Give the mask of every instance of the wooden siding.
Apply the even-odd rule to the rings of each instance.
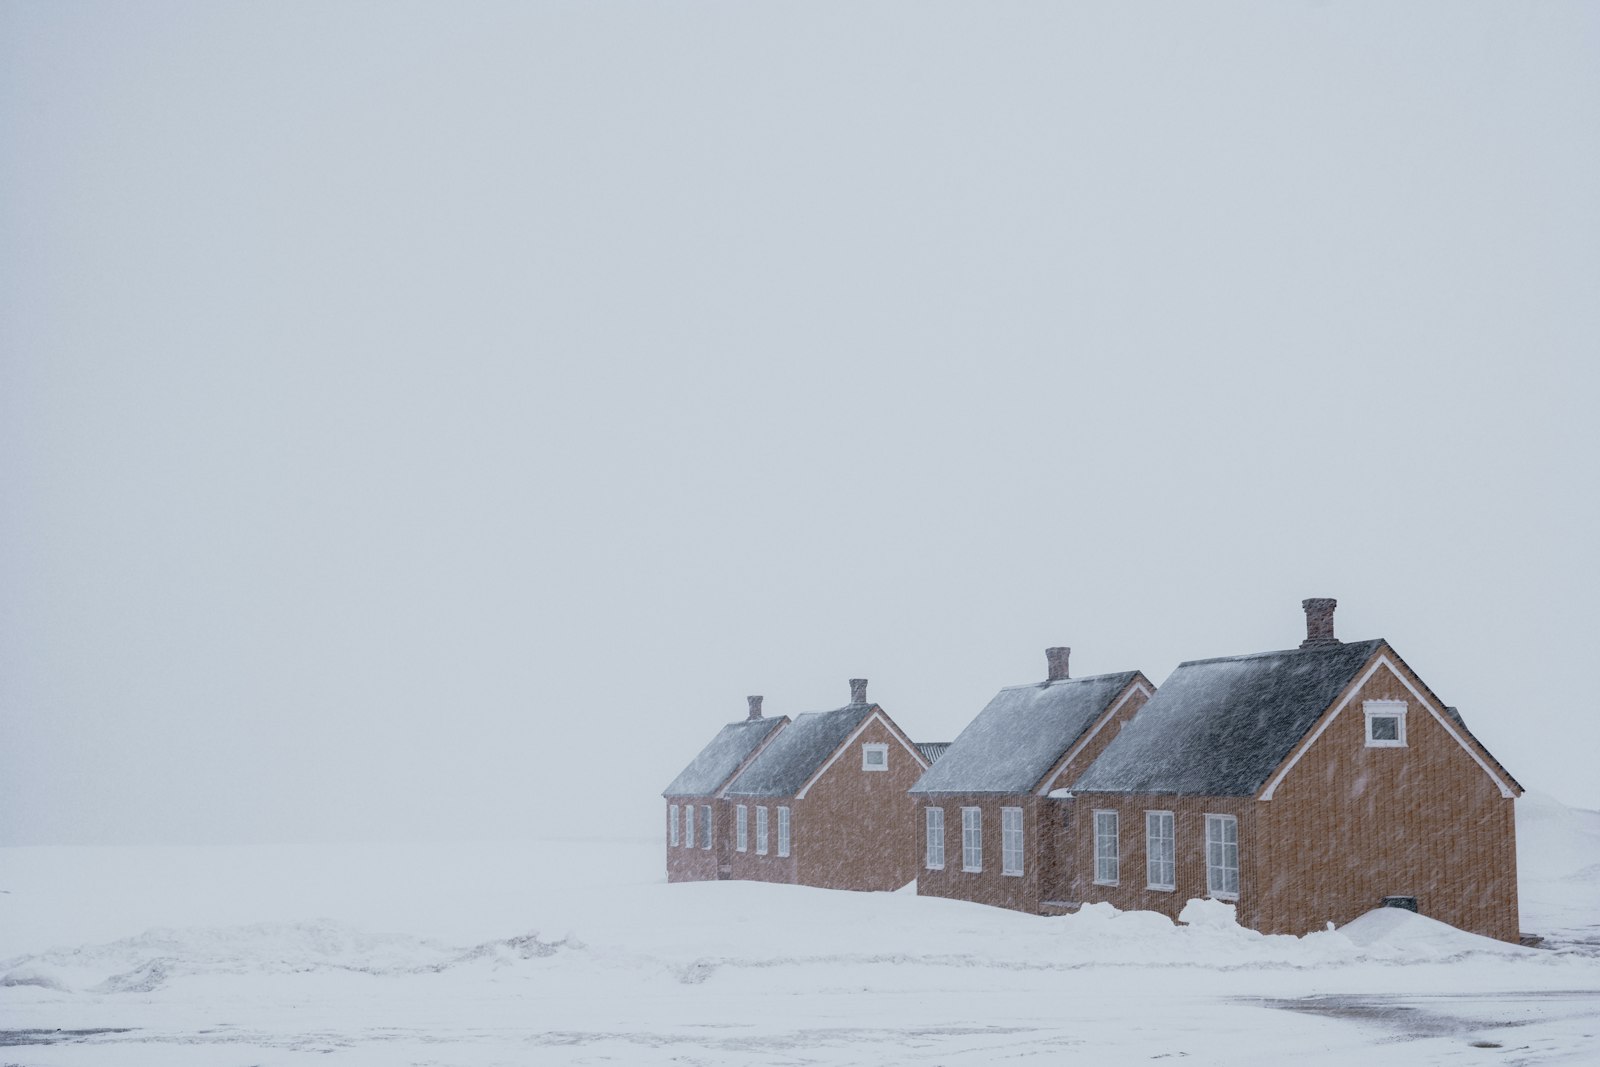
[[[1287,773],[1269,801],[1258,802],[1256,849],[1264,876],[1255,926],[1265,932],[1297,934],[1345,922],[1381,904],[1385,896],[1415,896],[1420,913],[1465,930],[1508,941],[1519,938],[1513,803],[1470,754],[1400,681],[1403,675],[1419,692],[1427,692],[1418,679],[1391,657],[1391,666],[1381,666],[1354,694]],[[1367,747],[1364,701],[1393,700],[1406,702],[1405,747]]]
[[[898,890],[914,880],[920,852],[914,852],[916,805],[907,793],[925,769],[880,718],[868,719],[863,732],[847,743],[835,761],[812,783],[803,798],[792,802],[795,881],[804,885],[857,890]],[[879,743],[888,745],[888,770],[863,770],[862,745]]]

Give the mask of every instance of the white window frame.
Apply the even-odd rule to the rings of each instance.
[[[678,847],[680,842],[679,809],[679,804],[669,804],[669,847]]]
[[[1206,825],[1207,895],[1213,898],[1223,900],[1236,900],[1239,895],[1239,854],[1237,817],[1232,815],[1206,814]],[[1227,840],[1227,830],[1231,827],[1232,841]],[[1228,875],[1231,870],[1232,887],[1228,886]],[[1232,863],[1228,863],[1230,847]]]
[[[736,850],[742,853],[748,851],[748,809],[746,805],[741,804],[736,806]]]
[[[888,770],[888,755],[889,747],[887,743],[864,743],[862,747],[863,771],[881,772]],[[880,755],[880,760],[876,763],[872,762],[871,757],[874,754]]]
[[[756,855],[767,855],[769,850],[769,815],[767,806],[761,805],[756,807]]]
[[[1024,862],[1023,845],[1024,840],[1023,821],[1023,809],[1019,807],[1001,807],[1002,856],[1002,875],[1011,876],[1022,876],[1024,872]]]
[[[1172,811],[1146,810],[1146,859],[1147,889],[1173,892],[1176,888],[1175,879],[1176,861],[1175,838],[1175,817]]]
[[[941,807],[925,807],[925,867],[930,870],[943,870],[945,863],[944,811]]]
[[[1093,811],[1095,848],[1094,857],[1094,884],[1112,886],[1120,885],[1120,820],[1118,811],[1106,809],[1097,809]]]
[[[684,847],[691,849],[695,847],[695,833],[696,829],[695,818],[695,805],[690,804],[684,806]]]
[[[1407,702],[1398,700],[1369,700],[1364,702],[1363,708],[1365,716],[1365,747],[1407,747],[1406,716]],[[1396,729],[1397,737],[1393,739],[1379,739],[1374,737],[1374,720],[1381,718],[1392,718],[1396,720]]]
[[[714,837],[714,809],[710,804],[701,805],[703,816],[703,825],[701,829],[702,842],[700,846],[703,850],[709,850],[713,847]]]
[[[982,873],[982,810],[978,807],[962,807],[962,871],[970,873]]]
[[[777,857],[788,857],[791,853],[792,828],[791,823],[791,809],[786,806],[778,806],[777,811]]]

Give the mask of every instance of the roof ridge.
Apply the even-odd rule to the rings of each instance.
[[[1000,691],[1036,688],[1066,683],[1098,681],[1126,676],[1130,677],[1143,673],[1137,669],[1113,672],[1087,676],[1058,679],[1047,679],[1039,681],[1026,683],[1019,683],[1002,687]]]
[[[1364,645],[1389,644],[1385,638],[1373,638],[1354,641],[1342,641],[1335,645],[1313,648],[1296,648],[1195,659],[1180,662],[1179,667],[1228,662],[1236,662],[1262,659],[1277,656],[1333,652],[1341,649]]]

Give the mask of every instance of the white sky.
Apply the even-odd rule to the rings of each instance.
[[[1599,637],[1600,7],[1590,4],[254,4],[62,4],[11,0],[0,17],[0,843],[179,842],[654,832],[660,789],[752,692],[775,714],[839,706],[853,675],[918,739],[950,739],[1000,686],[1043,678],[1045,645],[1072,644],[1075,675],[1139,667],[1159,683],[1181,659],[1290,647],[1303,637],[1302,597],[1337,596],[1341,637],[1386,637],[1528,787],[1600,808],[1600,718],[1591,678]]]

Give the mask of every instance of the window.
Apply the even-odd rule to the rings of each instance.
[[[1118,812],[1098,810],[1094,812],[1095,842],[1095,868],[1094,883],[1116,886],[1119,882],[1119,839]]]
[[[780,806],[777,810],[777,856],[786,857],[790,855],[791,837],[791,818],[790,807]]]
[[[679,805],[672,803],[669,807],[669,845],[674,847],[678,846],[680,841],[679,816]]]
[[[1147,885],[1149,889],[1175,890],[1175,842],[1173,813],[1160,811],[1146,811],[1146,824]]]
[[[767,855],[769,838],[768,809],[764,806],[756,806],[756,854],[761,855]]]
[[[1404,701],[1382,700],[1371,700],[1364,703],[1366,726],[1366,747],[1406,747],[1405,715],[1407,706]]]
[[[887,761],[888,745],[884,743],[870,743],[862,745],[863,761],[863,770],[870,771],[887,771]]]
[[[1239,891],[1238,836],[1236,816],[1208,815],[1206,821],[1207,887],[1209,896],[1226,899],[1236,898]]]
[[[700,847],[707,850],[711,849],[713,844],[712,824],[713,810],[710,805],[701,805],[700,810]]]
[[[748,849],[748,809],[746,805],[738,805],[736,809],[736,850],[745,853]]]
[[[1002,874],[1018,876],[1023,875],[1023,821],[1021,808],[1009,807],[1001,809],[1002,853]]]
[[[684,821],[685,847],[690,848],[695,847],[695,805],[686,805],[684,809]]]
[[[974,807],[962,807],[962,824],[963,872],[982,872],[982,840],[981,809]]]
[[[926,844],[925,851],[925,865],[928,870],[942,870],[945,862],[944,822],[944,813],[942,808],[930,807],[925,809]]]

